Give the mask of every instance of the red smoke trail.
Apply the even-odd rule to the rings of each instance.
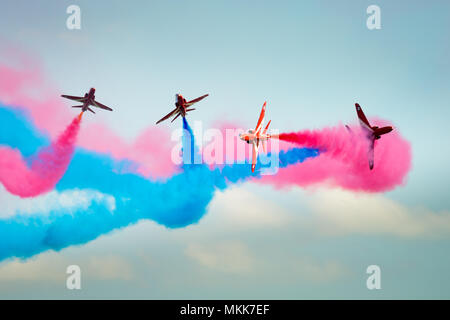
[[[0,181],[10,193],[23,197],[33,197],[52,190],[65,173],[70,162],[74,152],[76,139],[78,134],[82,117],[82,113],[76,117],[60,136],[49,146],[44,148],[31,158],[31,164],[29,167],[19,151],[6,147],[0,147]]]
[[[318,148],[321,153],[318,157],[311,158],[298,165],[280,169],[276,176],[265,176],[261,181],[272,183],[279,187],[290,185],[308,186],[315,185],[329,185],[357,191],[377,192],[390,190],[405,183],[406,176],[411,167],[411,148],[409,142],[402,137],[398,131],[394,131],[375,141],[375,166],[373,170],[369,169],[367,153],[369,141],[361,133],[359,127],[355,126],[349,131],[343,125],[314,131],[307,130],[294,133],[279,134],[278,139],[305,147]],[[377,125],[386,125],[386,121],[372,121]]]

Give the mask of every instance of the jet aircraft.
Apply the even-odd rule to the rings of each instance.
[[[368,159],[370,171],[374,168],[374,148],[375,140],[381,139],[381,136],[390,132],[394,129],[392,126],[387,126],[381,127],[375,126],[371,126],[364,113],[362,109],[358,103],[355,103],[356,110],[359,121],[362,129],[366,136],[369,141]],[[348,126],[346,128],[350,130]]]
[[[266,152],[265,140],[266,141],[271,138],[271,135],[267,133],[268,128],[271,122],[271,121],[268,122],[266,127],[262,130],[264,119],[265,118],[266,102],[264,102],[255,130],[250,129],[246,132],[239,135],[239,138],[249,144],[252,143],[252,164],[251,168],[252,172],[254,172],[257,160],[258,151],[259,147],[259,142],[262,142],[264,152]]]
[[[176,94],[175,97],[175,106],[176,108],[169,113],[158,121],[155,123],[157,124],[174,116],[176,116],[172,119],[171,123],[172,122],[181,115],[183,117],[185,117],[187,112],[195,110],[195,108],[188,108],[190,107],[194,104],[202,100],[208,96],[210,94],[206,94],[190,101],[186,101],[186,99],[180,94]]]
[[[85,94],[84,97],[73,96],[65,95],[61,95],[61,97],[72,100],[82,103],[82,105],[73,106],[73,108],[81,108],[83,113],[84,112],[88,110],[95,114],[95,112],[89,107],[92,106],[106,110],[110,111],[114,111],[112,109],[96,101],[95,100],[95,88],[91,88],[88,93]]]

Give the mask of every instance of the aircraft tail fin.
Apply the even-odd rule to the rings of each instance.
[[[72,108],[81,108],[84,106],[82,105],[78,105],[76,106],[72,106]]]
[[[271,122],[271,121],[270,119],[265,128],[266,129],[264,129],[262,134],[265,135],[267,132]],[[267,153],[266,146],[266,141],[264,140],[262,140],[262,144],[264,153]]]
[[[266,126],[263,132],[263,134],[266,134],[271,122],[271,121],[270,119]]]
[[[88,107],[88,110],[93,113],[95,114],[95,113],[92,109]]]
[[[353,135],[354,134],[352,129],[347,125],[345,125],[346,128],[349,133]]]
[[[186,109],[186,112],[192,111],[197,109],[193,108],[189,108],[191,109]]]

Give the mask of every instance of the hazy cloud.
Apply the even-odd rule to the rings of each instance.
[[[373,235],[378,234],[388,234],[401,237],[425,237],[450,236],[450,212],[446,211],[438,212],[422,207],[409,207],[381,195],[365,194],[356,194],[339,190],[328,190],[316,193],[310,197],[308,203],[313,211],[314,215],[314,223],[319,230],[328,235],[363,234]]]

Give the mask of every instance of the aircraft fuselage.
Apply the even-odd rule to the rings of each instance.
[[[176,108],[180,111],[182,117],[185,117],[186,115],[186,99],[180,94],[176,94],[176,100],[175,104]]]
[[[82,111],[84,112],[88,110],[90,105],[93,105],[93,101],[95,100],[95,88],[91,88],[88,93],[86,93],[84,97],[87,98],[84,102],[83,104]]]
[[[249,129],[246,133],[241,133],[239,136],[240,139],[248,143],[248,144],[253,143],[254,140],[258,145],[259,141],[266,141],[270,139],[271,138],[270,134],[266,134],[260,133],[261,134],[256,134],[255,135],[254,130]]]

